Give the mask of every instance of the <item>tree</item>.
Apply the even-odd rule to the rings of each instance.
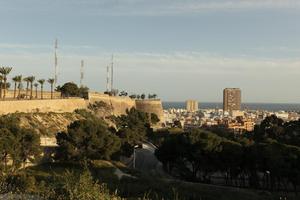
[[[81,86],[78,90],[78,93],[79,97],[83,98],[88,99],[89,88],[85,86]]]
[[[14,172],[20,168],[23,163],[23,166],[28,159],[33,162],[39,157],[41,152],[40,149],[40,138],[38,134],[34,130],[30,129],[26,129],[19,126],[20,122],[19,118],[15,114],[2,116],[0,118],[0,165],[4,164],[7,171],[8,169],[6,164],[8,156],[11,159],[12,163],[10,167],[10,171]]]
[[[156,114],[155,113],[151,113],[150,117],[151,115],[151,123],[153,124],[157,124],[160,120]]]
[[[120,149],[120,139],[115,135],[109,131],[107,126],[105,122],[101,120],[89,119],[87,120],[79,120],[74,122],[68,126],[67,132],[62,132],[58,133],[56,137],[58,146],[56,154],[56,159],[63,161],[77,161],[105,159],[110,159],[112,155]]]
[[[121,91],[119,95],[120,96],[128,96],[128,93],[125,91]]]
[[[36,94],[35,95],[36,100],[38,97],[38,88],[39,84],[38,83],[34,83],[35,91]]]
[[[172,174],[173,170],[177,169],[176,171],[179,173],[183,173],[183,175],[186,171],[186,164],[187,150],[189,149],[189,145],[187,137],[183,134],[179,134],[177,135],[171,135],[165,139],[161,146],[155,151],[155,154],[158,159],[162,162],[166,171]]]
[[[141,96],[140,96],[142,100],[144,100],[146,96],[144,95],[146,94],[141,94]]]
[[[14,100],[16,97],[17,87],[18,83],[19,85],[22,80],[22,77],[23,76],[19,75],[12,78],[12,79],[14,83]]]
[[[46,79],[39,79],[38,82],[40,84],[41,90],[41,99],[43,99],[43,91],[45,80]]]
[[[22,79],[23,81],[22,76],[21,74],[18,78],[19,78],[18,83],[18,87],[17,85],[18,89],[18,100],[21,96],[21,90],[23,86],[22,85]]]
[[[14,141],[14,139],[13,135],[9,129],[5,128],[1,128],[0,131],[0,167],[4,173],[7,171],[7,167],[8,159],[9,156],[13,151],[12,145]],[[1,164],[5,165],[2,168]]]
[[[2,74],[4,83],[4,88],[3,99],[5,99],[6,95],[7,79],[7,75],[11,72],[12,68],[13,67],[0,67],[0,73]]]
[[[62,94],[62,96],[67,97],[72,97],[79,96],[79,89],[77,85],[75,83],[71,82],[68,82],[64,84],[60,89],[60,90]]]
[[[156,99],[157,97],[157,95],[155,94],[149,94],[148,97],[148,99]]]
[[[51,99],[53,99],[53,88],[55,81],[55,79],[51,78],[49,79],[48,80],[49,85],[50,83],[51,89]]]
[[[34,76],[30,76],[28,77],[27,78],[27,79],[30,84],[30,99],[34,98],[33,97],[33,82],[35,81],[35,77]]]
[[[28,98],[29,85],[30,81],[29,82],[29,77],[26,77],[23,79],[26,83],[26,91],[25,98]]]
[[[19,147],[18,149],[13,155],[13,156],[15,160],[16,164],[23,164],[24,167],[28,159],[31,162],[33,162],[39,158],[41,153],[40,144],[40,136],[37,134],[36,134],[34,130],[30,129],[22,129],[19,131],[18,140]]]
[[[133,94],[129,96],[131,99],[136,99],[137,97],[137,95],[135,94]]]
[[[129,156],[132,154],[134,146],[138,144],[140,144],[146,140],[146,135],[152,130],[150,127],[149,115],[146,113],[139,111],[134,108],[131,109],[126,111],[126,115],[122,115],[115,118],[115,121],[117,129],[117,134],[121,139],[122,143],[121,152],[122,155]]]
[[[268,138],[279,139],[283,134],[284,136],[284,121],[276,116],[277,115],[273,115],[266,117],[261,123],[260,125],[255,127],[254,134],[254,139],[258,142],[260,142]]]

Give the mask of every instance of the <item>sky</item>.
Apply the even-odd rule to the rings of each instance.
[[[241,88],[243,102],[300,103],[300,0],[294,0],[42,0],[0,0],[0,65],[14,67],[10,77],[20,74],[24,76],[33,75],[38,79],[54,77],[54,40],[58,39],[58,52],[59,74],[58,79],[60,84],[70,81],[79,83],[81,59],[85,61],[85,71],[84,84],[94,91],[104,91],[106,87],[106,67],[111,61],[111,55],[114,54],[115,88],[133,93],[156,93],[164,101],[183,101],[187,99],[196,99],[200,102],[222,102],[222,89],[229,87]]]

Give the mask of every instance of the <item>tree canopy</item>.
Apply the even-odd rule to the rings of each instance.
[[[60,160],[73,161],[95,160],[102,159],[110,159],[110,157],[120,149],[120,140],[117,136],[110,132],[105,122],[101,120],[88,119],[86,120],[79,120],[74,122],[68,126],[67,132],[62,132],[58,133],[56,137],[58,146],[56,154],[56,159]]]

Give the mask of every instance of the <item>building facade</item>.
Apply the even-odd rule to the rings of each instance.
[[[223,92],[223,108],[224,112],[230,112],[234,111],[241,110],[241,90],[238,88],[225,88]]]
[[[186,103],[186,110],[189,112],[195,112],[199,110],[198,106],[198,102],[195,100],[187,100]]]

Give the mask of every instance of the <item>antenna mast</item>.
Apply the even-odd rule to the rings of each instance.
[[[107,77],[106,82],[107,80],[106,87],[106,91],[109,92],[110,90],[110,67],[111,66],[107,65]]]
[[[110,88],[112,93],[113,89],[113,86],[114,76],[113,72],[114,74],[113,66],[114,68],[114,56],[112,53],[111,64],[111,88]]]
[[[81,60],[80,76],[80,86],[83,87],[84,72],[84,60]]]
[[[55,80],[54,85],[56,87],[58,80],[58,62],[57,53],[58,45],[58,41],[56,38],[55,42],[55,46],[54,48],[55,52],[53,53],[55,53],[54,57],[55,56],[54,64],[55,66],[54,65],[55,69],[55,78],[54,76]]]

